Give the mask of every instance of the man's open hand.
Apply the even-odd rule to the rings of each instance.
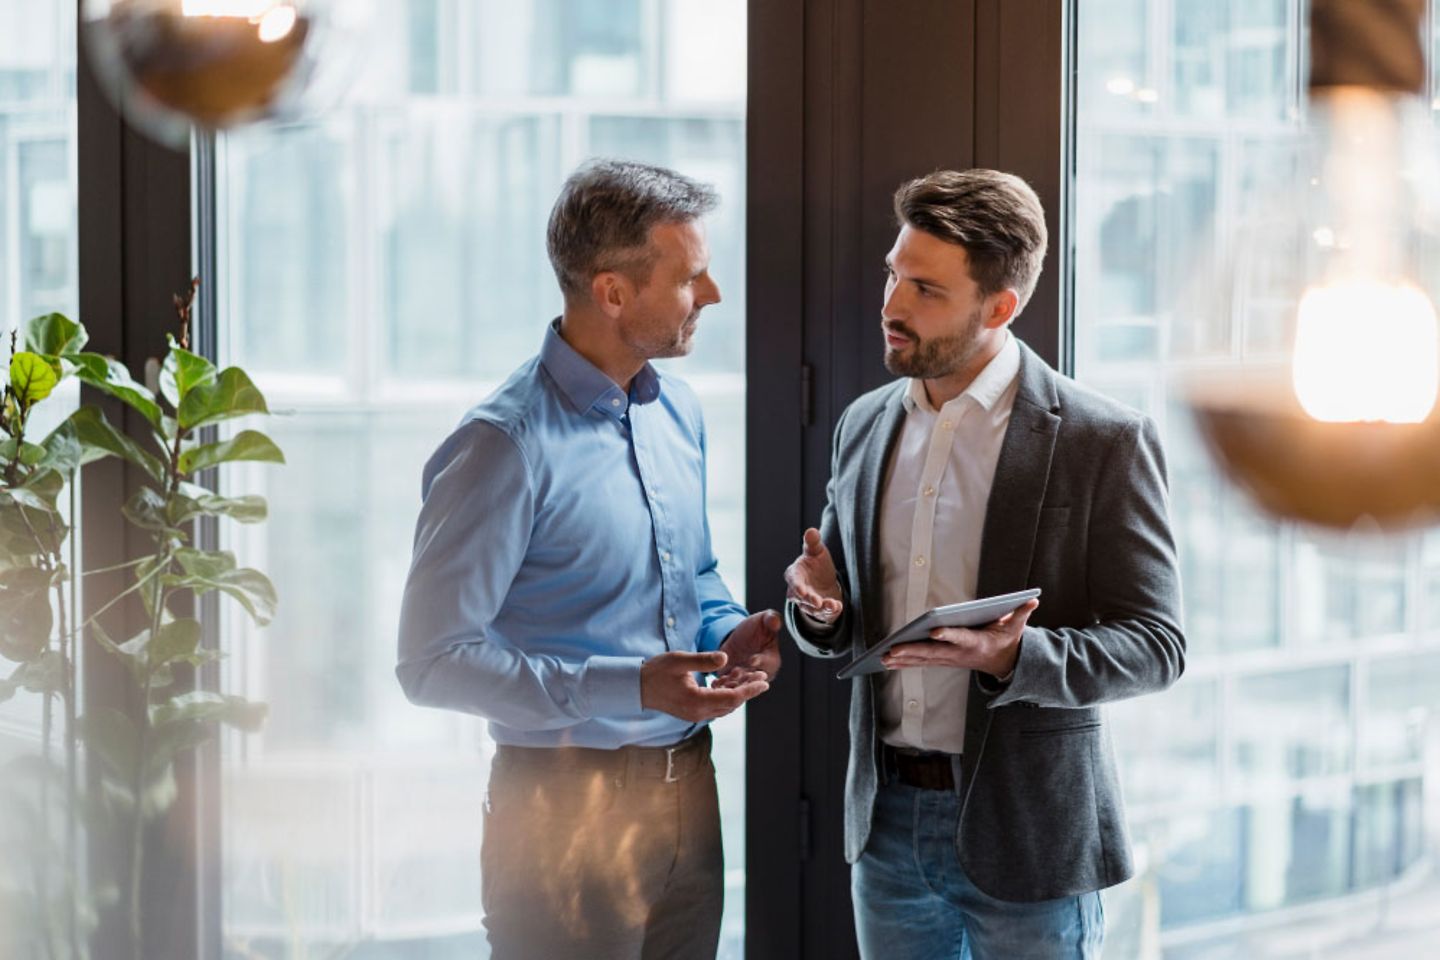
[[[768,680],[750,679],[732,686],[704,687],[696,679],[696,673],[707,673],[723,669],[727,662],[727,655],[719,651],[705,653],[670,652],[647,659],[641,667],[641,701],[644,708],[658,710],[692,723],[712,720],[732,712],[746,701],[768,690]]]
[[[786,569],[784,576],[787,587],[787,597],[795,599],[807,614],[826,623],[835,623],[843,611],[843,597],[833,559],[823,542],[817,529],[811,528],[804,532],[801,555]]]
[[[736,688],[757,680],[768,682],[773,680],[781,665],[780,645],[778,641],[781,619],[775,610],[765,610],[749,616],[732,631],[719,648],[727,657],[727,666],[719,672],[712,686],[720,688]]]

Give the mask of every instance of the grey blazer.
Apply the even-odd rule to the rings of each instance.
[[[1168,516],[1165,465],[1154,424],[1148,418],[1060,376],[1024,345],[1014,408],[1001,449],[983,527],[978,585],[979,597],[1039,586],[1044,592],[1023,633],[1017,666],[1008,685],[978,671],[972,674],[966,718],[966,749],[960,761],[964,799],[956,841],[961,864],[977,888],[1002,901],[1036,901],[1097,890],[1128,879],[1133,870],[1113,754],[1099,704],[1165,689],[1181,675],[1184,664],[1179,578]],[[843,413],[836,428],[822,535],[835,560],[847,606],[839,631],[795,638],[806,654],[847,658],[883,637],[886,623],[877,530],[885,472],[904,417],[902,380],[858,397]],[[854,678],[850,715],[851,748],[846,788],[845,859],[854,864],[867,844],[877,786],[876,675]]]

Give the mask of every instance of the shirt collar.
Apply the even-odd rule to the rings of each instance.
[[[635,376],[628,394],[598,368],[567,343],[559,333],[559,317],[548,325],[540,355],[540,362],[575,408],[582,413],[594,408],[616,419],[624,417],[631,402],[643,404],[654,401],[660,395],[660,375],[648,361]]]
[[[1003,396],[1018,374],[1021,363],[1019,343],[1007,329],[1005,342],[998,354],[985,366],[963,393],[946,404],[957,404],[969,397],[988,413]],[[908,413],[916,410],[933,411],[921,379],[912,378],[903,396],[903,403]]]

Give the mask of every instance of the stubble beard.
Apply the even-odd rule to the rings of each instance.
[[[673,334],[660,330],[638,332],[626,338],[627,343],[636,355],[648,359],[666,359],[686,356],[692,351],[694,334],[697,329],[699,310],[689,316]]]
[[[887,323],[886,328],[911,338],[912,346],[902,351],[887,345],[883,364],[892,375],[921,379],[938,379],[960,371],[972,360],[980,348],[981,311],[979,306],[970,314],[961,332],[921,341],[905,324],[894,322]]]

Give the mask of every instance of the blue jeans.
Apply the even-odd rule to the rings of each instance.
[[[1032,903],[1016,903],[994,899],[974,887],[960,867],[956,843],[961,798],[951,791],[925,790],[894,782],[879,787],[868,845],[851,873],[858,940],[862,956],[874,960],[926,960],[941,958],[972,960],[1092,960],[1100,957],[1104,931],[1103,909],[1099,892]]]

